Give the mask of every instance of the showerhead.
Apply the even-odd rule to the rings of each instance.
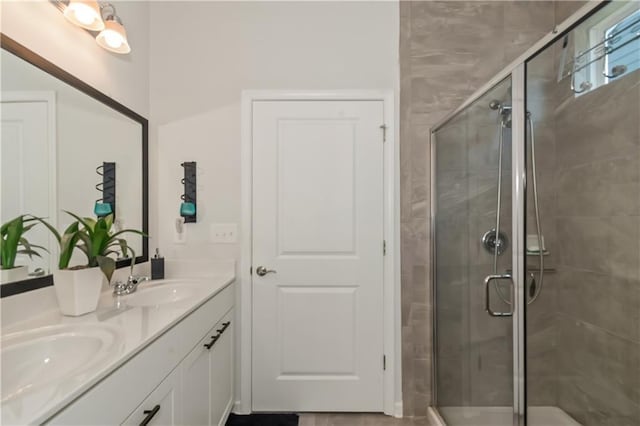
[[[489,103],[489,108],[493,110],[497,110],[500,114],[503,126],[510,128],[511,126],[511,113],[512,107],[508,104],[504,104],[500,101],[495,99]]]
[[[502,105],[500,101],[493,99],[489,104],[489,108],[493,110],[498,110],[501,106]]]

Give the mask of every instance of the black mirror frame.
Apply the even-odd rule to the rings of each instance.
[[[142,128],[142,230],[148,236],[149,216],[149,190],[148,186],[149,180],[148,150],[149,128],[147,119],[71,74],[4,34],[0,31],[0,47],[8,52],[13,54],[45,72],[53,76],[133,120],[141,124]],[[0,298],[6,297],[53,285],[53,274],[0,285]],[[135,264],[147,262],[149,258],[149,244],[148,237],[143,237],[143,254],[135,258]],[[127,259],[117,260],[116,268],[130,267],[131,261]]]

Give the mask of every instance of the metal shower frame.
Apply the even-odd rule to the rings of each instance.
[[[505,79],[511,76],[512,98],[512,213],[514,217],[512,232],[512,276],[514,286],[513,327],[513,426],[527,426],[526,369],[526,295],[525,289],[526,201],[526,65],[532,59],[610,2],[610,1],[591,1],[586,4],[536,43],[523,54],[497,74],[470,97],[459,107],[432,127],[430,135],[431,163],[431,216],[430,227],[431,243],[432,303],[434,303],[432,337],[433,344],[432,361],[432,406],[437,409],[437,323],[435,302],[436,298],[436,249],[435,245],[437,204],[436,203],[436,147],[434,134],[473,103]]]

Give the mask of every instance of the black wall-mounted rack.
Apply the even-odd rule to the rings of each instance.
[[[184,186],[184,191],[181,197],[183,203],[192,203],[195,208],[194,214],[184,215],[181,208],[181,215],[184,219],[184,223],[195,223],[197,220],[197,193],[196,186],[197,188],[196,171],[196,162],[185,162],[180,165],[184,168],[184,177],[181,182]]]

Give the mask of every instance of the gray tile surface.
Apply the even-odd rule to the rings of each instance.
[[[547,247],[552,251],[546,264],[561,271],[556,277],[546,277],[545,291],[535,308],[530,309],[529,397],[532,404],[551,405],[558,400],[583,407],[589,398],[557,384],[563,346],[560,329],[566,321],[582,321],[615,333],[616,338],[637,340],[640,319],[633,313],[640,259],[638,219],[640,207],[640,183],[638,177],[638,137],[628,130],[637,129],[640,115],[639,86],[630,81],[612,86],[610,94],[585,95],[583,106],[572,105],[572,93],[554,80],[559,50],[554,48],[529,65],[529,109],[535,116],[541,206]],[[430,333],[431,279],[429,255],[430,170],[429,129],[507,64],[585,3],[581,1],[540,2],[526,1],[444,1],[406,2],[400,2],[400,103],[403,377],[405,415],[421,414],[431,402],[429,367],[433,341]],[[494,375],[508,373],[507,358],[494,353],[489,341],[506,350],[511,337],[508,327],[491,324],[482,311],[476,282],[491,264],[477,244],[478,232],[490,225],[495,209],[495,174],[497,146],[487,150],[486,139],[495,140],[495,117],[482,104],[469,108],[471,117],[455,120],[442,136],[449,139],[448,149],[438,152],[439,175],[438,190],[439,217],[436,229],[447,234],[437,254],[438,280],[443,284],[438,293],[438,318],[443,327],[439,337],[439,397],[448,404],[491,403],[507,400],[510,389],[498,394],[494,389],[507,388],[494,381]],[[590,278],[560,280],[564,268],[588,273]],[[626,116],[611,112],[621,100],[629,105]],[[533,222],[533,201],[529,198],[527,214],[529,227]],[[622,426],[633,410],[624,408],[627,416],[614,417]],[[575,390],[583,389],[578,382],[564,381]],[[489,367],[484,361],[493,355],[497,361]],[[599,118],[582,124],[586,116]],[[507,191],[505,205],[511,203]],[[626,317],[626,325],[616,327]]]
[[[380,414],[339,413],[308,413],[302,413],[299,418],[299,426],[434,426],[425,418],[406,418],[398,419]]]
[[[555,403],[585,426],[640,425],[640,214],[640,73],[632,73],[576,98],[570,90],[568,80],[556,82],[551,78],[556,71],[537,61],[548,61],[548,55],[557,56],[558,49],[551,47],[548,52],[531,61],[530,85],[538,89],[538,95],[528,106],[529,110],[541,109],[542,123],[536,123],[536,129],[543,138],[537,146],[553,152],[543,153],[540,184],[547,245],[551,251],[547,264],[557,268],[557,273],[546,277],[542,297],[528,309],[528,397],[530,403],[544,405]],[[556,14],[568,14],[575,4],[556,4]],[[528,234],[536,231],[532,226],[533,210],[527,209]]]

